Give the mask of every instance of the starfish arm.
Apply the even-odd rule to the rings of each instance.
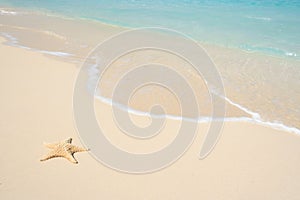
[[[51,151],[52,152],[50,152],[41,159],[39,160],[41,161],[45,161],[51,159],[51,158],[60,157],[60,155],[58,155],[55,153]]]
[[[70,147],[70,151],[73,153],[81,152],[88,151],[88,149],[83,148],[73,145]]]
[[[64,157],[65,158],[71,162],[75,164],[78,164],[78,162],[74,157],[72,154],[68,154],[64,155]]]

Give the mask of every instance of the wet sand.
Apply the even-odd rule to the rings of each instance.
[[[254,118],[253,114],[260,115],[258,121],[262,121],[278,127],[283,127],[287,130],[291,127],[300,128],[300,115],[298,103],[300,98],[299,81],[299,69],[300,64],[299,60],[269,56],[256,53],[247,52],[237,49],[217,46],[212,44],[200,43],[204,47],[216,65],[222,77],[224,83],[226,95],[231,102],[226,101],[226,118],[236,118],[240,121],[247,117],[250,121]],[[29,48],[34,51],[42,51],[50,56],[66,52],[67,56],[51,57],[73,63],[80,67],[85,58],[94,47],[109,37],[128,29],[87,20],[62,18],[61,16],[52,16],[30,11],[17,10],[18,15],[2,15],[0,20],[1,35],[7,39],[7,44]],[[111,98],[112,94],[112,89],[117,82],[118,78],[138,64],[145,62],[158,62],[172,67],[188,79],[196,93],[201,116],[208,117],[213,109],[208,104],[210,97],[203,79],[185,62],[171,55],[156,51],[148,52],[143,51],[129,54],[113,63],[103,78],[99,86],[102,97]],[[164,104],[168,115],[181,115],[176,98],[167,92],[156,87],[146,87],[136,93],[129,105],[134,109],[148,112],[153,102]],[[153,96],[160,96],[159,100]]]

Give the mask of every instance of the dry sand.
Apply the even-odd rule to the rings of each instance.
[[[98,162],[88,153],[81,153],[75,155],[79,162],[78,166],[63,159],[54,159],[44,162],[38,160],[48,151],[42,146],[43,142],[54,142],[72,137],[75,145],[81,146],[73,119],[72,102],[72,92],[78,69],[75,64],[71,64],[47,57],[43,54],[1,44],[0,49],[1,61],[0,86],[1,90],[0,109],[0,131],[1,135],[0,146],[0,199],[137,199],[226,199],[230,200],[239,199],[274,199],[300,199],[300,136],[249,123],[227,122],[224,126],[221,139],[212,153],[205,160],[199,160],[198,155],[208,124],[200,124],[199,133],[191,147],[182,158],[169,167],[156,173],[140,175],[131,175],[118,172],[104,166]],[[97,102],[96,107],[98,118],[114,141],[123,148],[136,151],[139,147],[138,142],[126,139],[118,131],[110,116],[111,106]],[[144,151],[156,148],[172,138],[172,134],[176,132],[179,122],[168,120],[169,125],[165,128],[161,137],[143,143]],[[137,119],[142,123],[147,119]]]

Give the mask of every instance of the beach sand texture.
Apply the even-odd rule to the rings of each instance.
[[[75,154],[79,163],[75,165],[62,158],[51,159],[46,162],[39,161],[47,152],[42,142],[61,141],[71,137],[76,145],[86,147],[81,142],[75,125],[73,113],[73,96],[74,84],[82,62],[95,45],[112,35],[126,29],[82,20],[73,20],[39,14],[25,15],[4,15],[0,17],[0,56],[0,89],[1,93],[0,104],[0,199],[154,199],[214,199],[235,200],[270,199],[279,200],[283,199],[296,200],[300,199],[300,136],[294,131],[277,130],[273,127],[256,123],[252,120],[225,121],[220,140],[211,154],[201,161],[198,157],[205,135],[209,127],[209,122],[199,123],[197,135],[192,145],[180,159],[169,167],[154,173],[138,175],[122,173],[103,165],[94,158],[92,152]],[[226,92],[231,100],[240,102],[252,110],[263,112],[262,117],[267,121],[276,121],[276,116],[285,116],[281,122],[288,126],[300,128],[298,113],[286,111],[283,105],[288,105],[292,108],[297,108],[296,101],[299,97],[298,88],[287,91],[289,84],[297,85],[299,80],[295,68],[299,66],[299,61],[291,60],[287,62],[275,57],[245,52],[207,44],[203,44],[217,65],[224,80]],[[121,148],[130,152],[148,153],[163,147],[174,139],[180,125],[180,121],[167,118],[165,127],[159,135],[148,140],[137,140],[127,136],[119,130],[113,120],[111,105],[95,99],[95,112],[99,123],[112,143]],[[133,108],[145,111],[156,101],[152,94],[159,94],[164,97],[160,103],[164,105],[169,114],[179,114],[178,103],[171,94],[154,87],[151,94],[148,87],[140,95],[135,95],[130,103]],[[135,64],[142,63],[143,53],[130,54],[130,63],[126,56],[113,64],[99,86],[103,92],[104,97],[111,98],[111,84],[123,73]],[[203,91],[199,96],[199,106],[205,116],[211,112],[211,107],[205,105],[209,98],[204,84],[191,69],[180,72],[187,76],[192,83],[200,83],[194,88]],[[249,113],[227,102],[227,117],[243,119],[254,117]],[[181,62],[174,57],[160,53],[152,52],[154,60],[170,64],[180,71]],[[149,117],[130,114],[135,123],[142,126],[149,124]],[[281,67],[291,72],[286,82],[278,82],[276,74],[281,74]],[[243,89],[236,92],[236,84],[243,84]],[[272,75],[268,67],[256,68],[255,66],[273,66]],[[272,103],[274,95],[281,106]],[[285,100],[286,96],[293,96],[293,99]],[[273,84],[263,84],[266,79]],[[241,65],[245,69],[241,74]]]
[[[198,135],[191,147],[182,158],[168,168],[152,174],[134,175],[120,173],[102,165],[86,153],[77,155],[79,165],[74,165],[63,159],[55,159],[42,163],[38,161],[45,151],[43,144],[44,140],[51,141],[72,137],[77,145],[80,141],[75,130],[72,112],[72,90],[78,69],[75,65],[46,57],[40,53],[3,45],[4,40],[2,37],[0,46],[1,58],[1,102],[0,129],[2,137],[1,141],[0,194],[0,199],[81,199],[85,198],[96,199],[201,199],[299,199],[300,175],[299,169],[300,163],[300,141],[299,136],[254,124],[238,122],[227,122],[224,127],[222,137],[212,154],[204,160],[199,160],[198,156],[207,124],[200,124]],[[123,141],[118,130],[110,117],[105,117],[111,114],[111,107],[98,101],[96,107],[98,118],[105,125],[104,129],[111,133],[114,140],[130,150],[135,141]],[[167,120],[171,125],[164,130],[162,134],[171,134],[176,133],[177,121]],[[160,144],[173,137],[161,137]],[[154,146],[149,145],[143,145],[146,151]]]

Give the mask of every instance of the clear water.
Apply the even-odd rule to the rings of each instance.
[[[250,51],[260,52],[272,55],[297,58],[295,59],[300,59],[300,0],[235,0],[155,0],[151,1],[125,0],[50,0],[0,0],[0,6],[9,6],[33,9],[37,9],[76,18],[83,18],[90,19],[121,26],[132,27],[157,26],[174,29],[182,32],[190,36],[199,41],[217,44],[230,47],[235,47]]]
[[[247,113],[250,117],[235,117],[225,118],[230,121],[249,121],[300,134],[299,107],[300,92],[299,88],[300,32],[300,0],[296,1],[276,0],[256,1],[202,0],[194,1],[154,0],[150,2],[121,0],[117,1],[91,0],[82,1],[72,0],[0,0],[0,20],[2,15],[15,15],[17,11],[4,8],[7,7],[25,8],[34,11],[39,10],[44,12],[76,18],[82,18],[99,21],[120,26],[132,27],[159,26],[174,29],[182,32],[201,42],[211,43],[229,47],[235,47],[245,50],[258,52],[270,55],[280,56],[273,67],[274,63],[269,56],[261,56],[257,59],[251,59],[244,69],[239,69],[244,58],[237,55],[227,60],[226,53],[218,55],[215,61],[220,60],[220,66],[225,66],[224,72],[242,72],[240,73],[229,73],[224,75],[228,87],[232,93],[230,99],[225,97],[227,103]],[[10,40],[10,44],[24,48],[29,48],[18,43],[18,38],[14,38],[4,32],[2,35]],[[42,48],[41,52],[53,55],[69,56],[63,52],[46,51]],[[99,99],[107,103],[112,103],[110,99],[98,95]],[[130,112],[148,115],[142,111],[131,109]],[[167,116],[173,119],[180,119],[179,115]],[[266,88],[273,89],[266,95]],[[257,101],[253,101],[253,97],[260,97]],[[206,120],[200,116],[199,121]],[[238,96],[237,100],[231,98]],[[123,110],[123,105],[116,105],[122,108]],[[233,70],[227,70],[227,66]]]

